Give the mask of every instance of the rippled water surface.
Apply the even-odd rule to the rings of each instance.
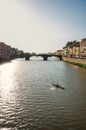
[[[8,63],[2,64],[0,66],[0,130],[86,130],[86,69],[81,68],[61,61],[53,60],[49,59],[48,61],[37,60],[31,59],[31,61],[26,61],[23,59],[19,59]],[[58,89],[53,86],[52,87],[52,83],[58,83],[66,89]]]

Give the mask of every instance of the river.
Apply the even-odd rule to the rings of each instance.
[[[55,59],[53,58],[47,60],[49,61],[44,61],[40,58],[36,59],[32,57],[30,61],[26,61],[23,59],[18,59],[4,64],[0,64],[0,130],[86,130],[86,69],[81,68],[77,66],[61,61]],[[55,87],[51,85],[54,83],[58,83],[66,89],[55,88]]]

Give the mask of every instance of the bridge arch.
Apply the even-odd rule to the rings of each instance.
[[[34,56],[36,56],[39,57],[39,56],[44,58],[42,59],[45,61],[49,60],[48,59],[48,57],[54,57],[52,56],[57,57],[59,57],[61,61],[62,59],[62,55],[49,54],[38,54]],[[30,60],[30,56],[31,57],[35,55],[31,55],[33,54],[26,53],[25,56],[25,60]]]

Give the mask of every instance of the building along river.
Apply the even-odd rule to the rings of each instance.
[[[24,59],[20,59],[14,60],[5,64],[1,64],[0,67],[0,130],[85,130],[86,128],[86,69],[61,61],[57,60],[53,58],[49,58],[48,61],[44,61],[40,58],[35,59],[34,57],[29,61],[25,61]],[[54,83],[58,83],[66,89],[55,88],[55,87],[51,85]]]

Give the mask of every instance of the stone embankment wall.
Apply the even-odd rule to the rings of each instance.
[[[80,65],[78,64],[82,65],[86,65],[86,58],[75,58],[63,57],[63,60],[67,62],[74,63],[77,65]]]

